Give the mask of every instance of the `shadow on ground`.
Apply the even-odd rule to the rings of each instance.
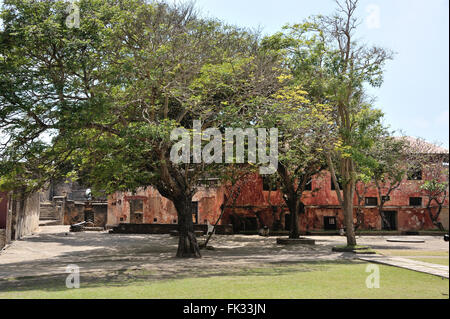
[[[362,261],[347,259],[348,260],[328,261],[313,261],[291,262],[287,261],[282,263],[273,262],[257,267],[248,266],[243,268],[239,267],[235,267],[200,269],[193,267],[186,269],[182,272],[160,272],[144,269],[126,269],[116,270],[109,272],[85,273],[80,276],[80,281],[83,288],[91,288],[108,286],[111,287],[125,287],[129,285],[133,285],[171,280],[175,280],[191,278],[209,278],[231,276],[237,277],[242,276],[249,277],[256,276],[274,277],[274,281],[279,276],[301,272],[326,271],[331,265],[342,264],[350,265],[367,263]],[[40,290],[52,292],[66,291],[66,275],[49,275],[37,277],[28,277],[0,280],[0,292],[15,292],[33,290]]]
[[[167,235],[132,235],[101,233],[69,233],[67,226],[44,227],[41,233],[13,243],[7,250],[0,254],[0,291],[37,289],[37,287],[65,289],[66,269],[67,265],[77,265],[80,269],[82,281],[90,285],[101,285],[110,284],[122,286],[131,282],[234,275],[277,276],[290,271],[311,271],[323,267],[328,263],[354,263],[355,254],[350,253],[339,253],[331,252],[331,247],[345,243],[345,237],[315,237],[317,245],[282,246],[276,244],[276,237],[246,236],[242,235],[226,236],[214,236],[210,244],[215,250],[202,250],[203,259],[175,259],[178,242],[178,238]],[[417,246],[387,244],[383,237],[366,239],[361,237],[361,244],[368,244],[374,249],[417,249]],[[200,243],[205,238],[199,238]],[[291,266],[295,264],[295,270]]]
[[[0,255],[0,291],[7,289],[32,289],[48,281],[57,282],[65,288],[66,269],[67,265],[76,265],[80,268],[81,276],[85,281],[95,283],[115,282],[120,283],[141,278],[145,280],[162,280],[191,277],[218,276],[241,273],[245,269],[252,269],[299,263],[313,265],[317,262],[327,262],[354,257],[350,254],[331,252],[331,246],[324,244],[313,246],[277,246],[275,237],[245,236],[214,236],[210,243],[215,250],[202,250],[203,259],[175,259],[178,242],[177,238],[166,235],[130,235],[102,233],[68,233],[66,228],[47,228],[43,233],[16,242]],[[304,267],[304,271],[309,271],[309,267]]]

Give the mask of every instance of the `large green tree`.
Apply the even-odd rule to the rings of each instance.
[[[71,139],[79,135],[74,129],[87,122],[86,116],[90,114],[101,113],[105,105],[102,101],[103,96],[95,94],[102,78],[101,71],[103,67],[101,50],[104,39],[104,30],[108,20],[109,7],[105,1],[84,1],[77,3],[83,10],[83,23],[77,28],[69,28],[66,23],[68,3],[61,1],[37,1],[7,0],[3,2],[1,16],[4,28],[0,31],[0,99],[1,171],[3,187],[12,188],[26,186],[29,190],[38,189],[50,178],[57,178],[69,171],[66,163],[75,148]]]
[[[170,153],[175,142],[170,138],[174,129],[186,129],[191,137],[198,133],[193,126],[194,119],[202,122],[202,130],[214,126],[225,127],[228,120],[245,112],[261,99],[274,93],[279,85],[277,79],[279,72],[277,56],[260,48],[259,35],[209,19],[199,19],[191,5],[178,6],[140,0],[83,0],[78,2],[81,17],[79,27],[70,27],[64,22],[67,17],[66,4],[61,1],[32,1],[6,0],[2,13],[4,24],[1,68],[5,71],[1,79],[2,91],[0,98],[2,129],[9,138],[2,153],[3,162],[13,166],[22,160],[39,159],[39,176],[44,180],[51,175],[63,173],[57,163],[68,163],[74,173],[97,189],[103,189],[109,193],[119,190],[135,190],[140,187],[153,186],[165,197],[173,202],[177,211],[180,230],[178,257],[200,257],[200,251],[193,231],[192,212],[192,199],[202,178],[214,165],[209,167],[189,157],[189,163],[174,163]],[[50,134],[51,142],[42,143],[43,134]],[[15,180],[15,174],[8,174],[8,181]],[[211,138],[205,135],[202,143]]]

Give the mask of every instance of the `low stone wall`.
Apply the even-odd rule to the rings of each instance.
[[[178,230],[178,224],[119,224],[118,226],[114,227],[112,233],[131,234],[169,234],[174,231]],[[216,234],[221,235],[233,235],[233,230],[232,225],[218,225],[216,228]],[[194,225],[194,231],[202,231],[206,233],[208,229],[207,225],[201,224],[203,225]]]

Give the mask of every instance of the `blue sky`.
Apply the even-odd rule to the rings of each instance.
[[[362,21],[359,37],[365,41],[388,48],[397,53],[394,60],[387,64],[384,85],[379,89],[371,89],[371,94],[377,98],[376,106],[385,112],[385,122],[396,130],[401,130],[404,134],[424,138],[429,141],[437,143],[448,149],[449,141],[449,0],[360,0],[358,16]],[[335,6],[334,0],[197,0],[197,6],[204,15],[216,17],[229,23],[252,28],[262,28],[263,33],[269,34],[279,31],[284,24],[299,22],[311,15],[333,13]],[[372,18],[378,13],[378,18]]]
[[[371,90],[371,94],[377,97],[376,107],[381,108],[385,113],[385,122],[395,130],[399,130],[408,135],[424,138],[429,141],[437,143],[448,149],[449,143],[449,0],[360,0],[358,15],[362,21],[359,36],[366,42],[386,47],[397,53],[395,59],[388,63],[383,88]],[[314,14],[327,14],[334,11],[335,4],[332,0],[196,0],[197,8],[206,16],[216,17],[227,23],[253,28],[261,28],[266,35],[279,31],[284,24],[300,22],[305,18]],[[168,0],[172,2],[183,2],[183,0]]]

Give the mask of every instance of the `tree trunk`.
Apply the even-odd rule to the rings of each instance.
[[[357,211],[356,214],[356,218],[357,220],[354,227],[355,231],[357,231],[363,224],[363,212],[360,206],[362,205],[358,205]]]
[[[438,227],[440,229],[438,230],[444,231],[445,229],[441,222],[438,221],[439,219],[440,214],[442,210],[444,200],[441,204],[438,200],[434,200],[437,202],[438,206],[438,210],[435,216],[434,214],[433,216],[431,204],[433,200],[434,199],[430,199],[427,205],[427,210],[429,214],[429,216],[434,226]]]
[[[344,203],[343,207],[344,219],[344,224],[346,228],[347,244],[349,246],[355,246],[356,244],[356,240],[354,228],[353,217],[353,194],[352,190],[348,190],[348,185],[343,187],[343,191]],[[352,188],[352,186],[349,187]]]
[[[175,202],[175,206],[177,210],[178,215],[179,227],[179,243],[176,258],[201,258],[201,255],[198,243],[195,234],[193,221],[192,216],[192,198],[186,198],[182,199]]]
[[[354,209],[353,201],[355,186],[355,181],[353,175],[352,177],[353,172],[352,168],[353,164],[351,159],[347,158],[342,160],[342,175],[345,180],[343,187],[343,204],[344,224],[346,229],[347,245],[350,246],[356,246],[356,238],[354,229],[353,214],[353,207]]]
[[[289,206],[291,217],[290,233],[289,238],[293,239],[297,239],[299,238],[298,221],[298,208],[297,201],[294,201],[294,203],[291,203]]]
[[[390,222],[386,217],[383,211],[384,207],[385,206],[379,206],[378,208],[379,214],[381,218],[384,223],[388,228],[390,230],[391,230],[391,226]]]

